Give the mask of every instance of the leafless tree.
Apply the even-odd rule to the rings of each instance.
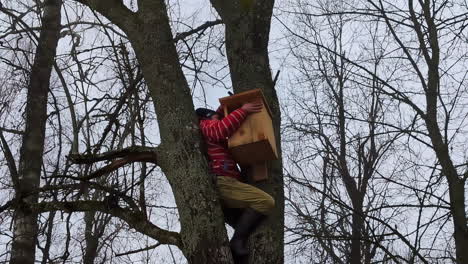
[[[45,151],[41,155],[45,161],[38,161],[42,170],[37,175],[39,181],[30,191],[36,200],[20,204],[14,199],[1,206],[5,215],[11,210],[30,210],[35,220],[39,215],[38,232],[32,232],[29,238],[42,252],[42,262],[67,262],[76,260],[77,244],[81,244],[81,255],[85,263],[123,261],[127,256],[167,245],[178,247],[190,263],[232,263],[222,216],[216,194],[207,173],[206,161],[200,150],[200,137],[193,109],[191,90],[184,73],[194,74],[192,82],[202,84],[201,74],[213,79],[202,67],[210,61],[203,58],[208,49],[198,53],[190,41],[199,46],[197,37],[224,21],[229,21],[229,30],[240,30],[236,37],[225,38],[232,75],[245,74],[239,64],[243,58],[236,58],[231,42],[247,43],[246,56],[254,55],[261,59],[242,63],[261,72],[233,80],[235,91],[262,87],[278,117],[274,122],[279,129],[279,108],[268,63],[268,34],[273,2],[249,4],[242,1],[236,1],[229,5],[216,7],[221,17],[172,36],[169,9],[164,1],[65,1],[62,11],[64,24],[58,24],[57,37],[69,42],[70,47],[51,61],[56,87],[49,86],[49,114],[45,116],[47,123]],[[275,216],[253,237],[250,263],[283,262],[282,242],[282,166],[280,160],[271,164],[272,178],[260,186],[274,194],[279,204]],[[37,6],[31,2],[10,4],[1,10],[11,25],[1,38],[9,42],[14,38],[32,38],[45,27],[31,22],[33,16],[48,14],[37,0]],[[156,242],[139,249],[128,250],[124,247],[117,247],[120,232],[125,229],[136,237],[144,237]],[[154,183],[154,174],[167,177],[163,184],[171,188],[175,204],[158,205]],[[160,208],[180,218],[180,233],[169,229],[176,229],[168,224],[167,229],[160,227],[161,221],[156,212]],[[15,148],[14,137],[7,137],[2,144],[6,152]],[[249,22],[249,27],[236,29],[239,18]],[[98,37],[85,49],[79,47],[93,35]],[[224,41],[207,42],[217,49],[223,48]],[[30,246],[27,258],[32,263],[36,257]],[[16,47],[9,46],[8,53],[16,56]],[[247,77],[253,82],[248,87],[242,84]],[[63,241],[57,248],[53,246],[56,240]],[[17,63],[9,65],[5,69],[19,67]],[[28,66],[21,70],[29,77]],[[226,9],[239,10],[229,15]],[[262,22],[261,28],[255,25],[258,19]],[[261,47],[253,47],[252,43],[261,43]],[[261,39],[252,38],[257,32]],[[17,131],[5,128],[8,133]],[[217,83],[226,82],[220,78]],[[82,224],[83,230],[76,230]],[[246,34],[252,36],[244,40]]]
[[[312,50],[322,50],[322,55],[299,54],[307,60],[315,59],[315,68],[323,60],[334,65],[336,60],[346,67],[344,72],[349,86],[358,88],[355,92],[345,95],[350,110],[344,112],[344,116],[359,123],[368,124],[385,130],[374,134],[380,138],[386,134],[393,135],[391,155],[381,161],[399,161],[392,165],[394,169],[374,167],[370,180],[386,182],[386,189],[398,187],[400,196],[369,186],[367,200],[379,209],[379,217],[373,220],[385,225],[397,219],[408,224],[404,228],[388,226],[382,233],[395,237],[407,247],[407,252],[394,246],[375,243],[386,261],[411,263],[420,262],[429,263],[443,261],[465,262],[466,235],[465,176],[466,162],[464,156],[464,146],[457,143],[464,137],[466,112],[463,107],[465,96],[465,54],[460,51],[466,48],[462,41],[466,18],[464,3],[451,1],[388,2],[384,1],[355,1],[348,3],[333,3],[325,0],[313,3],[295,1],[295,8],[284,10],[287,14],[300,17],[299,27],[295,28],[283,21],[285,27],[295,40],[295,44],[308,46]],[[317,73],[301,64],[302,74],[314,88],[310,90],[311,97],[321,103],[320,94],[313,93],[330,74]],[[355,116],[356,111],[370,113],[373,103],[360,101],[356,107],[352,107],[359,90],[365,91],[369,100],[379,95],[377,118]],[[325,120],[335,117],[339,120],[340,105],[332,112],[318,111],[315,106],[317,101],[311,103],[298,111],[304,113],[316,113]],[[337,28],[336,21],[342,21],[348,25],[339,43],[345,43],[342,49],[335,49]],[[332,157],[322,154],[319,169],[333,161]],[[370,168],[373,163],[357,156],[353,160]],[[308,124],[318,133],[322,133],[314,117]],[[362,132],[350,140],[362,145]],[[331,75],[339,82],[342,71],[334,70]],[[349,210],[361,214],[359,208],[351,201]],[[354,134],[361,129],[351,125],[345,129]],[[368,233],[362,240],[361,248],[372,237]],[[452,220],[454,233],[446,232]],[[337,168],[339,177],[345,179],[345,174]],[[344,187],[349,195],[349,183],[344,182]],[[342,138],[338,129],[333,138]],[[324,169],[320,177],[331,174]],[[329,255],[330,247],[321,247]],[[346,205],[342,198],[335,201]],[[320,194],[327,194],[324,189],[319,190]],[[391,207],[399,209],[394,211],[385,209]],[[365,178],[356,176],[355,180],[361,180]],[[329,84],[327,91],[334,91]],[[326,29],[331,24],[334,29]],[[350,261],[353,256],[351,246]]]
[[[29,77],[27,98],[25,112],[26,112],[25,125],[18,167],[6,143],[3,147],[7,160],[12,183],[15,190],[15,208],[13,219],[14,230],[11,251],[12,249],[10,263],[35,263],[36,235],[38,231],[37,212],[31,210],[27,204],[33,204],[38,202],[38,196],[37,189],[39,188],[46,130],[48,94],[50,79],[57,45],[59,38],[62,1],[51,0],[44,3],[44,14],[42,20],[42,27]]]

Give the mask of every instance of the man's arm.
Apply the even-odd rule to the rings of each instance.
[[[244,121],[248,114],[253,113],[260,112],[263,106],[261,102],[245,103],[241,108],[239,108],[232,112],[221,120],[205,120],[201,122],[200,126],[203,134],[208,138],[213,141],[218,141],[223,140],[232,135],[241,125],[243,121]]]
[[[247,116],[247,112],[240,108],[239,108],[220,120],[206,120],[202,121],[200,126],[203,134],[208,138],[213,141],[220,141],[225,139],[233,134],[241,125]]]

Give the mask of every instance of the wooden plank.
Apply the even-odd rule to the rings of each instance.
[[[228,111],[231,112],[240,107],[244,104],[250,102],[255,101],[255,99],[262,99],[263,101],[263,96],[259,88],[254,90],[251,90],[230,96],[221,98],[219,100],[221,104],[221,105],[226,106],[228,107]]]
[[[236,162],[242,165],[248,165],[253,164],[264,161],[273,160],[278,159],[274,152],[272,147],[268,141],[269,140],[261,140],[263,141],[254,142],[247,144],[238,146],[230,149],[230,151]]]
[[[235,110],[243,105],[243,104],[255,101],[259,99],[261,99],[263,102],[271,119],[271,111],[268,105],[261,89],[253,89],[255,90],[251,90],[244,92],[225,97],[219,99],[220,104],[227,107],[229,113]]]
[[[243,166],[250,166],[254,173],[252,178],[256,181],[267,179],[267,172],[266,161],[278,159],[276,143],[273,126],[271,118],[271,112],[260,89],[256,89],[220,99],[220,102],[226,115],[245,104],[260,99],[263,101],[263,109],[258,113],[249,114],[242,124],[240,128],[229,138],[228,143],[229,148],[236,162]]]
[[[234,134],[229,138],[228,143],[229,148],[237,147],[238,146],[248,144],[254,142],[252,125],[255,121],[255,118],[253,114],[252,114],[248,116],[247,117],[242,124]]]
[[[268,141],[274,154],[275,160],[278,156],[277,153],[276,142],[272,122],[265,108],[263,108],[261,112],[252,114],[249,115],[238,130],[229,138],[228,142],[229,148],[233,148],[244,145],[265,140],[269,140]],[[261,148],[263,145],[257,146]],[[269,154],[265,156],[272,156]],[[258,150],[262,152],[262,149]],[[251,150],[255,151],[254,149]]]

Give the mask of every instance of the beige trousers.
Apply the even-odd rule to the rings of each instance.
[[[243,183],[231,177],[223,176],[217,176],[217,186],[221,197],[221,201],[225,207],[230,208],[251,208],[263,214],[268,215],[275,205],[275,201],[270,195],[263,191],[251,185]]]

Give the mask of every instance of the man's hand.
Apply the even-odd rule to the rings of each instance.
[[[247,113],[256,113],[261,112],[262,108],[263,108],[263,104],[261,100],[260,100],[253,102],[244,104],[241,108],[243,110]]]
[[[216,112],[218,113],[222,116],[224,116],[224,110],[221,104],[217,109]]]

